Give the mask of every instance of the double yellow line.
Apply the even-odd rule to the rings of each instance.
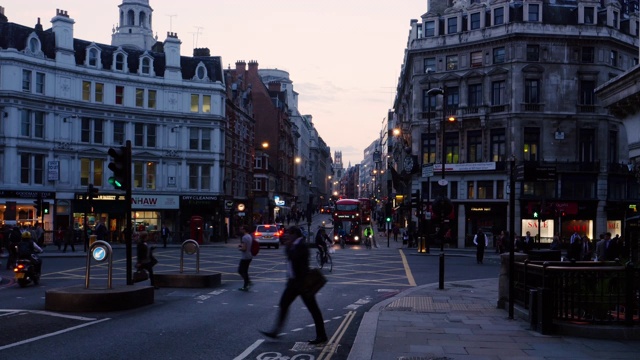
[[[346,331],[353,319],[355,315],[355,311],[349,311],[345,317],[336,331],[323,348],[317,359],[318,360],[330,360],[333,355],[337,350],[339,344]]]

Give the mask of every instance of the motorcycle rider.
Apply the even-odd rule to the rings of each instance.
[[[17,247],[17,258],[30,260],[34,267],[37,274],[41,274],[42,260],[36,254],[43,252],[42,248],[41,248],[36,244],[29,231],[24,231],[21,236],[21,240]]]

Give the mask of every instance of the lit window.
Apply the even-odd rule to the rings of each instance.
[[[147,103],[147,107],[151,109],[155,109],[156,107],[156,91],[154,90],[148,90],[148,96]]]
[[[96,103],[102,103],[103,101],[103,95],[104,84],[100,83],[96,83],[95,85],[95,89],[94,98]]]
[[[196,114],[199,110],[199,95],[195,94],[191,94],[191,112],[196,112]]]
[[[144,105],[144,89],[138,88],[136,88],[135,102],[135,106],[138,107],[143,107]]]
[[[85,101],[90,101],[91,99],[91,82],[87,81],[83,81],[82,84],[82,100]]]
[[[202,112],[206,113],[210,113],[211,111],[211,96],[209,95],[204,95],[203,98]]]

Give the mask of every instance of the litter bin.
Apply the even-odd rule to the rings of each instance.
[[[539,311],[538,302],[538,289],[530,289],[529,294],[529,301],[528,305],[529,311],[529,319],[531,330],[537,331],[538,325],[538,309]]]
[[[97,235],[90,235],[89,238],[89,246],[91,246],[94,242],[98,240],[97,237]]]

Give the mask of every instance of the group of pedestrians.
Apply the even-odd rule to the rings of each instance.
[[[592,242],[585,234],[581,235],[576,232],[571,237],[569,247],[567,251],[567,258],[571,260],[586,261],[594,260],[597,261],[614,261],[624,254],[624,244],[618,233],[614,238],[610,232],[600,234],[598,242]]]

